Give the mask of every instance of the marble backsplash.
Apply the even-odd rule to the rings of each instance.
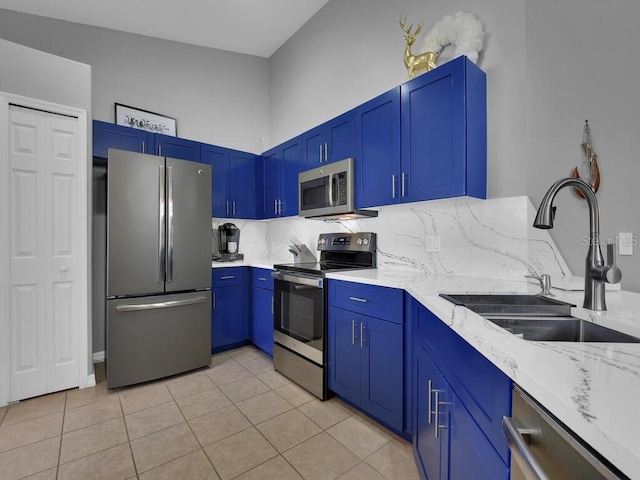
[[[378,217],[354,220],[334,221],[309,220],[298,217],[264,220],[212,219],[212,228],[215,237],[218,225],[228,222],[234,223],[241,230],[239,251],[250,261],[267,259],[276,263],[292,262],[293,258],[288,249],[290,238],[295,237],[316,253],[316,240],[320,233],[369,231],[377,233],[377,258],[378,268],[406,269],[430,274],[509,279],[522,279],[524,275],[547,273],[556,278],[572,275],[546,230],[532,228],[535,210],[527,196],[482,200],[467,197],[378,207]],[[217,241],[213,241],[213,251],[217,251]]]

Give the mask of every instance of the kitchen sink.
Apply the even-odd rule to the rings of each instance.
[[[525,340],[536,341],[581,342],[640,343],[640,338],[616,331],[572,316],[560,317],[548,317],[540,316],[524,317],[486,316],[486,319],[513,334],[521,337]]]
[[[479,314],[535,315],[568,316],[571,314],[571,308],[575,305],[564,302],[539,295],[515,294],[441,294],[440,296],[448,300],[457,305],[462,305]]]

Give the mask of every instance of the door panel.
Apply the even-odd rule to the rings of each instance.
[[[359,331],[360,315],[330,306],[329,311],[329,388],[355,404],[360,404],[360,377],[361,373],[360,362],[361,353]]]
[[[161,252],[161,221],[164,216],[164,210],[160,202],[160,196],[165,187],[164,182],[164,158],[156,156],[115,150],[110,150],[108,161],[107,200],[107,239],[108,251],[107,296],[114,296],[151,293],[160,293],[164,291],[164,270]]]
[[[180,291],[211,287],[211,167],[205,164],[167,158],[167,262],[166,291]]]
[[[41,111],[11,106],[10,111],[10,153],[9,157],[11,290],[9,311],[11,336],[10,349],[10,369],[11,373],[10,400],[18,400],[78,385],[78,354],[79,300],[77,291],[79,278],[77,240],[79,235],[78,200],[80,187],[78,183],[78,120]]]

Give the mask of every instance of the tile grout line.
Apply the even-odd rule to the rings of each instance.
[[[131,457],[132,462],[134,467],[135,476],[136,480],[139,476],[138,468],[132,448],[131,441],[126,420],[122,403],[122,399],[120,395],[121,390],[119,387],[117,390],[118,399],[119,403],[126,434],[127,436],[127,443]]]

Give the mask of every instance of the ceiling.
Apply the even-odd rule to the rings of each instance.
[[[326,0],[126,0],[0,0],[0,8],[148,36],[268,58],[320,9],[329,1]]]

